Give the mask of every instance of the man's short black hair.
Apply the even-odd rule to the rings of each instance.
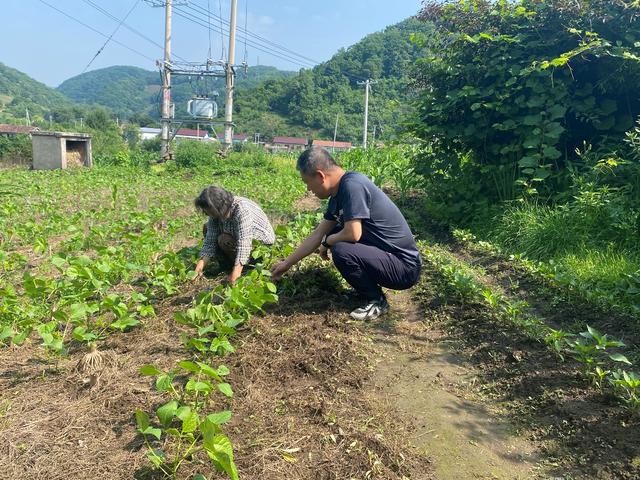
[[[297,161],[297,168],[302,174],[309,175],[313,174],[316,170],[328,171],[338,166],[334,159],[326,149],[319,147],[310,147],[300,155]]]

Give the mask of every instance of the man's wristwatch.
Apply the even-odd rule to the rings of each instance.
[[[330,247],[332,246],[327,243],[327,236],[325,235],[322,240],[321,243],[321,245],[328,249],[332,248]]]

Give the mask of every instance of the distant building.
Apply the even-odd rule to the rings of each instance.
[[[352,142],[335,141],[331,140],[318,140],[316,139],[312,141],[312,146],[322,147],[330,151],[344,151],[349,150],[353,148]]]
[[[235,144],[241,143],[242,144],[246,143],[248,140],[248,136],[243,134],[233,134],[233,137],[232,142]],[[220,133],[218,134],[217,135],[217,140],[221,142],[225,141],[224,140],[224,133]]]
[[[182,139],[191,140],[210,140],[209,132],[205,130],[198,130],[192,129],[182,128],[177,130],[174,138],[178,141]]]
[[[174,137],[176,141],[185,140],[215,141],[215,139],[210,137],[209,132],[203,129],[202,130],[183,128],[179,128]],[[161,135],[161,128],[144,127],[140,127],[140,136],[141,140],[146,140],[155,138]]]
[[[65,169],[72,167],[92,167],[92,157],[91,136],[85,133],[57,132],[32,132],[33,160],[33,169],[38,170]]]
[[[279,136],[274,138],[270,146],[269,146],[271,150],[276,151],[287,151],[304,150],[308,145],[308,139],[299,137],[289,137]]]
[[[141,140],[147,140],[155,138],[159,136],[161,132],[161,128],[145,127],[141,127],[140,130],[140,136]]]
[[[22,125],[0,124],[0,136],[13,137],[19,134],[31,134],[34,132],[39,131],[39,127],[35,127]]]

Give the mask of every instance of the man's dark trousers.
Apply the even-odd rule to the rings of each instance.
[[[331,247],[331,254],[335,266],[348,283],[360,294],[370,300],[378,300],[382,294],[382,287],[398,290],[403,290],[411,287],[417,283],[420,272],[420,266],[411,264],[403,261],[394,255],[376,247],[359,243],[339,242]]]

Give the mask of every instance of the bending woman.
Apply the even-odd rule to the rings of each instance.
[[[275,240],[275,235],[272,227],[264,211],[254,202],[246,198],[233,195],[223,188],[216,186],[207,186],[194,201],[196,208],[206,214],[209,218],[205,228],[205,237],[199,260],[196,265],[195,270],[200,276],[207,263],[214,257],[232,262],[232,268],[226,280],[230,283],[234,283],[241,274],[244,266],[249,263],[253,238],[267,245],[272,245]]]

